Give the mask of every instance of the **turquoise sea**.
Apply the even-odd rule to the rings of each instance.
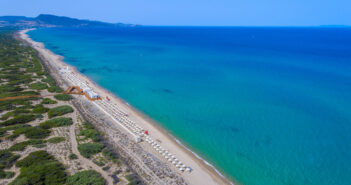
[[[186,145],[213,165],[229,178],[248,185],[351,185],[351,28],[283,28],[237,27],[134,27],[132,28],[60,28],[40,29],[29,32],[30,37],[40,42],[55,53],[65,57],[64,61],[70,64],[105,88],[115,93],[138,109],[151,117]]]

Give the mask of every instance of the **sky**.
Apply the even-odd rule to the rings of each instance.
[[[147,25],[209,26],[308,26],[331,25],[351,25],[351,0],[138,0],[137,0],[0,0],[0,15],[20,15],[34,17],[40,14],[51,14],[84,19],[98,20],[108,22],[117,22]]]

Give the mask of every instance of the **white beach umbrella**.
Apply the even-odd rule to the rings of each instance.
[[[184,168],[179,168],[179,170],[183,172],[184,170]]]
[[[171,163],[174,165],[178,164],[174,161]]]
[[[188,168],[187,166],[186,171],[191,172],[192,170],[189,166]]]
[[[167,156],[164,157],[167,159],[169,159],[169,157]]]
[[[173,159],[168,159],[169,162],[173,161],[171,160]]]
[[[183,164],[182,167],[185,168],[187,166]]]

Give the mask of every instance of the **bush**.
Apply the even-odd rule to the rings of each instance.
[[[49,118],[56,117],[54,116],[59,116],[69,113],[73,112],[73,108],[69,106],[65,105],[64,106],[60,106],[53,108],[52,109],[48,111],[48,114]]]
[[[37,90],[42,90],[47,88],[47,85],[44,83],[37,82],[37,83],[30,84],[30,86],[28,86],[32,89]]]
[[[79,134],[79,135],[84,136],[85,136],[85,139],[89,138],[93,140],[94,142],[98,142],[100,139],[100,137],[99,132],[94,129],[84,129],[86,130],[81,130]]]
[[[37,151],[31,153],[25,158],[21,160],[16,162],[16,166],[21,168],[19,176],[9,185],[22,185],[27,184],[40,185],[44,184],[57,185],[65,184],[67,176],[65,172],[65,167],[52,156],[45,151]]]
[[[57,86],[50,86],[48,89],[49,92],[54,93],[54,92],[57,93],[62,93],[63,90],[59,87]]]
[[[100,152],[101,152],[104,147],[104,145],[99,143],[83,143],[85,144],[80,144],[78,145],[78,149],[82,156],[87,157],[85,158],[90,158],[91,156]]]
[[[9,168],[13,166],[13,165],[20,156],[19,155],[15,155],[8,150],[0,150],[0,169]]]
[[[106,182],[105,181],[99,173],[93,170],[88,170],[86,171],[78,172],[72,176],[68,177],[66,184],[67,185],[105,185]]]
[[[25,149],[28,145],[37,146],[42,146],[45,142],[45,141],[37,139],[34,139],[26,141],[19,143],[17,143],[13,145],[9,148],[9,151],[21,151],[25,150]]]
[[[64,137],[54,137],[49,139],[48,138],[47,142],[52,143],[54,144],[59,143],[66,140],[65,139]]]
[[[42,139],[48,137],[50,135],[51,131],[49,130],[38,127],[28,127],[31,129],[29,129],[24,133],[27,138],[34,139]]]
[[[44,98],[41,103],[42,104],[55,104],[58,102],[49,98]]]
[[[48,129],[56,127],[69,126],[73,124],[72,118],[60,117],[56,118],[51,119],[39,124],[39,127],[46,129]]]
[[[69,155],[69,159],[71,160],[78,159],[77,155],[76,155],[72,153]]]
[[[44,105],[39,104],[35,106],[32,111],[33,113],[40,114],[48,112],[50,109],[43,106]]]
[[[72,98],[70,95],[66,94],[56,94],[58,95],[54,95],[54,98],[58,100],[67,101],[71,100]]]
[[[20,124],[27,123],[36,119],[36,116],[34,115],[28,114],[30,115],[21,115],[14,117],[14,118],[1,123],[0,125],[7,126],[11,125]]]
[[[14,177],[15,173],[13,172],[11,172],[0,170],[0,179],[9,179],[13,177]]]

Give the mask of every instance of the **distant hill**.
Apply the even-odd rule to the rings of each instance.
[[[126,27],[137,26],[135,25],[119,23],[108,23],[97,21],[84,20],[60,16],[45,14],[40,14],[40,15],[34,18],[22,16],[0,16],[0,27],[3,26],[7,26],[21,28],[27,28],[48,27]]]

